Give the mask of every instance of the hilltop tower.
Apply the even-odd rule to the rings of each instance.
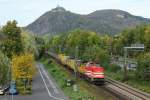
[[[57,7],[53,9],[52,8],[52,12],[65,12],[66,10],[62,7],[59,5],[57,5]]]

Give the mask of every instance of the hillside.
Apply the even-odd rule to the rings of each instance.
[[[76,28],[89,30],[94,31],[100,33],[115,34],[120,32],[124,29],[129,27],[133,27],[140,24],[150,24],[150,19],[148,19],[141,17],[132,15],[127,12],[119,10],[111,10],[113,9],[105,10],[99,10],[94,12],[87,15],[82,15],[73,13],[69,11],[68,11],[61,7],[57,7],[48,12],[47,12],[32,23],[27,26],[26,29],[38,34],[43,34],[48,33],[55,34],[63,32],[66,32]]]

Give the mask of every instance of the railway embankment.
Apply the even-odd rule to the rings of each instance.
[[[68,97],[69,97],[70,100],[115,100],[120,98],[118,97],[112,93],[108,91],[102,86],[97,86],[86,81],[79,78],[75,79],[74,76],[74,74],[70,71],[59,64],[55,61],[51,59],[47,58],[49,59],[42,58],[44,59],[41,59],[41,61],[45,66],[49,73],[53,76],[57,83]],[[67,81],[68,79],[73,81],[74,84],[70,86],[67,86]],[[76,86],[76,90],[75,88]]]
[[[139,100],[148,100],[150,99],[150,95],[149,93],[145,93],[145,92],[139,90],[125,84],[111,79],[107,77],[106,79],[106,83],[104,87],[100,87],[102,88],[104,88],[102,89],[106,91],[106,90],[109,91],[109,92],[122,100],[122,99],[129,100],[136,100],[134,99]],[[56,63],[61,63],[58,58],[54,55],[50,55],[58,62]]]

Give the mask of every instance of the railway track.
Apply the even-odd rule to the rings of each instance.
[[[136,100],[150,100],[150,94],[143,92],[140,91],[125,84],[119,82],[111,79],[107,77],[106,80],[106,84],[110,84],[114,86],[115,87],[120,88],[117,90],[116,88],[115,91],[120,92],[124,91],[123,95],[128,97],[128,99],[133,100],[131,99]]]
[[[107,90],[115,95],[121,99],[119,100],[150,100],[150,94],[142,92],[138,90],[127,85],[117,81],[113,80],[108,77],[106,77],[106,85],[101,88],[105,88],[103,89]],[[55,54],[51,53],[48,52],[48,54],[56,60],[57,60],[57,62],[62,64],[63,65],[59,60]]]

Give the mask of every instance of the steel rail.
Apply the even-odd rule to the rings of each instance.
[[[135,90],[135,89],[124,84],[117,81],[111,79],[107,77],[106,77],[105,81],[121,89],[122,90],[123,90],[139,98],[143,100],[150,100],[150,94],[143,93],[137,90]],[[57,56],[57,55],[53,53],[47,52],[47,54],[48,54],[58,61],[60,62],[58,63],[64,64],[61,62],[60,61]],[[116,89],[115,91],[117,91]],[[139,94],[140,94],[140,95],[139,96]]]
[[[122,83],[116,81],[109,78],[106,78],[106,82],[107,82],[121,89],[122,90],[123,90],[137,97],[142,99],[143,100],[150,100],[150,94],[143,93],[137,90],[133,89],[133,88],[126,85]]]

